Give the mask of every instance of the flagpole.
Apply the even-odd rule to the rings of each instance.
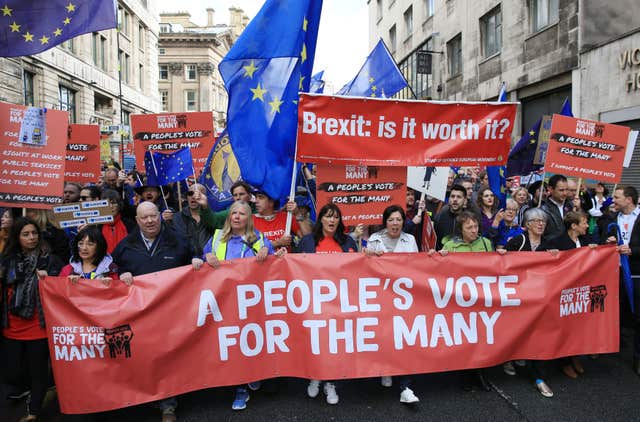
[[[120,29],[116,26],[117,49],[118,61],[118,74],[119,96],[118,94],[120,113],[120,129],[119,133],[120,137],[120,161],[124,167],[124,142],[123,138],[124,126],[124,115],[122,101],[122,64],[120,61]]]
[[[157,169],[155,162],[154,156],[153,155],[153,151],[149,151],[156,179],[157,180],[159,184],[158,178],[158,174]],[[165,209],[169,209],[167,201],[165,195],[164,190],[162,185],[159,185],[159,186],[163,200],[165,205]]]
[[[297,131],[296,133],[296,140],[295,145],[293,165],[289,199],[290,200],[295,197],[295,188],[297,172],[296,170],[297,160],[296,162],[298,143],[297,145],[298,138]],[[289,234],[291,231],[292,222],[293,214],[287,210],[287,218],[286,222],[285,235]]]

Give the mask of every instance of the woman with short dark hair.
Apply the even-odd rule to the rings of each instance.
[[[107,252],[107,242],[98,227],[92,225],[84,228],[77,234],[72,243],[71,250],[72,256],[69,264],[62,269],[59,276],[67,276],[71,282],[75,284],[81,279],[97,280],[108,286],[112,280],[117,278],[117,270],[112,258]]]

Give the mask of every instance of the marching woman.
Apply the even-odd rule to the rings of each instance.
[[[260,232],[254,228],[250,205],[243,201],[236,201],[231,206],[223,228],[215,230],[214,234],[204,246],[203,257],[210,266],[218,269],[221,261],[251,257],[256,257],[256,262],[264,262],[268,255],[274,255],[274,250],[270,241]],[[250,397],[247,389],[243,386],[237,386],[232,410],[242,410],[246,408],[246,404]],[[275,254],[282,257],[286,252],[286,248],[280,248]]]
[[[58,275],[62,266],[60,260],[49,252],[49,248],[42,236],[39,226],[33,221],[20,216],[13,223],[0,268],[2,287],[2,312],[1,317],[8,363],[9,377],[19,384],[21,363],[25,359],[28,370],[31,394],[27,402],[27,414],[22,421],[36,421],[40,413],[48,385],[49,375],[48,360],[49,354],[44,316],[38,287],[40,280],[48,275]]]
[[[379,256],[385,253],[392,252],[419,252],[416,241],[413,235],[403,232],[406,217],[403,208],[398,205],[391,205],[385,209],[383,213],[382,222],[384,229],[372,234],[369,238],[366,249],[363,251],[370,256]],[[419,402],[419,399],[410,388],[411,380],[409,376],[399,376],[400,392],[400,402],[409,404]],[[381,379],[381,384],[386,387],[391,387],[393,382],[392,377],[384,375]]]
[[[72,283],[77,283],[80,278],[99,281],[105,285],[110,285],[111,281],[118,278],[117,268],[112,258],[107,252],[107,242],[100,230],[97,226],[93,225],[86,227],[79,232],[72,242],[70,263],[61,269],[60,276],[67,276]]]
[[[334,204],[330,203],[323,206],[320,210],[312,232],[302,238],[298,248],[301,253],[328,253],[357,252],[357,246],[354,240],[349,235],[345,234],[345,227],[342,221],[342,217],[340,209]],[[336,404],[340,401],[337,393],[335,383],[331,381],[326,381],[323,390],[326,396],[326,400],[328,404]],[[309,397],[314,398],[320,393],[321,380],[310,380],[307,389],[307,393]]]

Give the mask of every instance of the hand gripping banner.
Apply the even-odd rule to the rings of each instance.
[[[368,257],[362,254],[298,254],[258,263],[252,258],[224,262],[217,270],[207,266],[196,272],[187,267],[137,277],[131,289],[116,280],[110,288],[86,279],[75,285],[63,278],[47,278],[41,285],[52,363],[63,413],[89,413],[134,405],[197,390],[283,376],[322,379],[340,379],[446,371],[493,366],[514,359],[550,359],[566,356],[617,352],[619,346],[618,315],[618,256],[613,245],[592,250],[586,247],[553,256],[545,252],[451,254],[447,256],[420,254],[386,254],[381,257]]]

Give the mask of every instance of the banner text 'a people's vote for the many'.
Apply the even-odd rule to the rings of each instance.
[[[491,166],[505,164],[509,150],[517,103],[460,103],[341,97],[301,94],[298,112],[298,146],[297,160],[303,162],[394,166],[465,166],[472,165]]]
[[[318,379],[342,379],[455,370],[493,366],[513,359],[551,359],[563,356],[616,352],[618,348],[618,256],[614,246],[583,248],[554,256],[545,252],[451,254],[447,256],[419,254],[386,254],[380,258],[359,254],[297,254],[258,263],[252,258],[224,262],[217,270],[207,266],[196,273],[190,266],[137,277],[131,289],[116,281],[110,288],[87,279],[74,286],[65,278],[48,278],[40,284],[47,324],[51,356],[62,412],[79,413],[102,411],[157,400],[195,390],[284,376]]]

